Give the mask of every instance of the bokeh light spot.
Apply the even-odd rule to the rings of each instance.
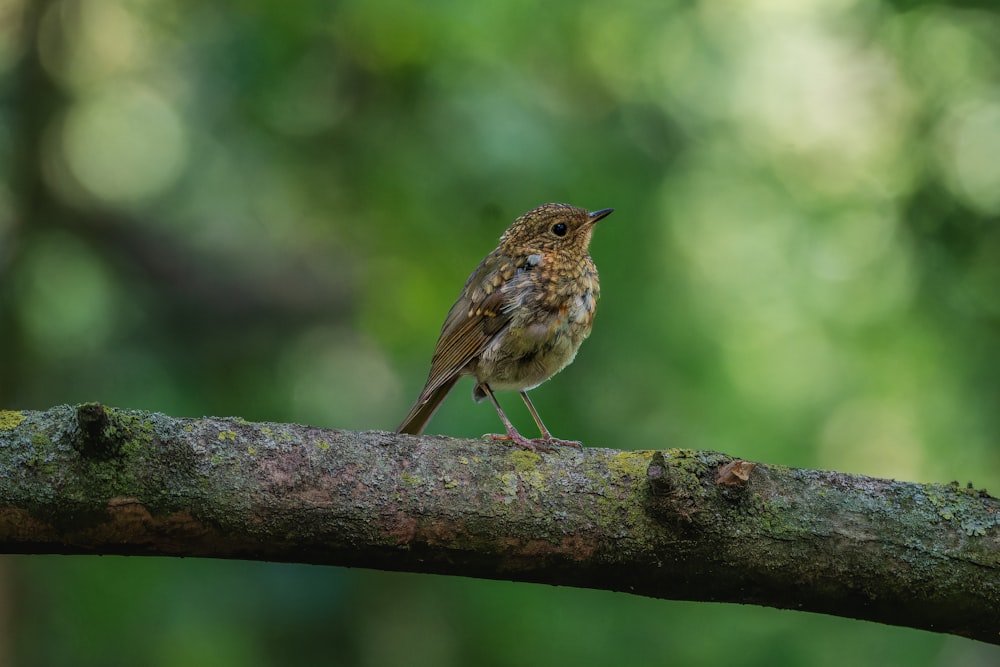
[[[953,192],[970,205],[986,213],[994,214],[1000,212],[1000,124],[1000,100],[991,100],[973,104],[956,111],[946,124],[942,152],[942,165]]]
[[[115,299],[113,283],[99,258],[82,242],[68,234],[56,233],[40,237],[25,249],[21,269],[15,278],[23,296],[19,303],[19,315],[28,340],[49,358],[71,358],[101,346],[115,326]]]
[[[835,410],[823,427],[819,445],[820,464],[830,467],[836,462],[838,469],[847,469],[865,474],[918,480],[922,475],[924,448],[919,434],[921,430],[912,411],[912,405],[886,399],[858,398],[844,403]]]
[[[140,87],[120,86],[85,98],[70,110],[63,129],[63,146],[68,166],[75,177],[93,196],[112,204],[131,204],[154,197],[173,184],[180,173],[188,154],[188,139],[178,114],[161,97]]]
[[[330,328],[316,328],[305,332],[295,340],[289,341],[286,353],[281,362],[280,375],[284,383],[289,386],[292,399],[291,418],[306,423],[321,424],[334,424],[342,428],[371,428],[398,406],[399,383],[381,350],[366,339]]]

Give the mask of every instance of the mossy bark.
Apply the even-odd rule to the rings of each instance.
[[[736,463],[724,454],[674,449],[661,451],[569,450],[540,454],[484,441],[317,429],[298,425],[251,423],[238,419],[184,419],[89,404],[37,412],[0,411],[0,552],[17,553],[167,555],[288,561],[482,577],[616,590],[662,598],[738,602],[814,611],[956,634],[1000,644],[1000,502],[982,491],[951,485],[916,484],[764,464]]]

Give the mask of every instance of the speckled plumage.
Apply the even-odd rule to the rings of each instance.
[[[543,448],[548,444],[576,444],[551,437],[525,393],[567,366],[590,331],[600,291],[598,273],[588,251],[594,223],[611,213],[611,208],[593,213],[564,204],[545,204],[520,216],[501,237],[498,248],[485,257],[466,282],[461,295],[448,313],[435,349],[428,380],[416,403],[397,431],[419,434],[447,393],[461,376],[475,376],[474,398],[478,401],[490,396],[507,430],[507,436],[493,436],[532,448]],[[535,441],[524,438],[514,429],[492,396],[492,390],[519,390],[544,437]]]

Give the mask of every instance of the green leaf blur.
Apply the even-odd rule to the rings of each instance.
[[[596,232],[591,250],[602,276],[602,298],[592,335],[571,367],[532,394],[553,433],[591,446],[712,448],[750,459],[920,481],[959,481],[998,492],[1000,479],[1000,8],[993,4],[871,1],[487,3],[374,1],[197,3],[153,0],[5,0],[0,35],[0,407],[37,409],[90,400],[181,415],[227,415],[355,429],[393,429],[421,388],[441,322],[467,276],[517,214],[546,201],[617,210]],[[988,665],[1000,659],[996,649],[929,633],[770,609],[651,600],[595,591],[317,567],[189,560],[20,556],[0,559],[0,663],[31,665],[524,665]],[[491,407],[471,403],[467,380],[447,400],[428,430],[472,438],[501,427]],[[518,399],[500,396],[516,424],[532,427]]]

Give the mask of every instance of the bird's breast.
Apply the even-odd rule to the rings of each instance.
[[[590,332],[599,295],[599,285],[596,271],[591,263],[574,272],[556,271],[525,271],[515,276],[504,286],[508,293],[504,308],[511,321],[487,346],[480,358],[476,372],[478,379],[499,390],[523,390],[537,386],[568,365],[574,358],[580,345]]]

